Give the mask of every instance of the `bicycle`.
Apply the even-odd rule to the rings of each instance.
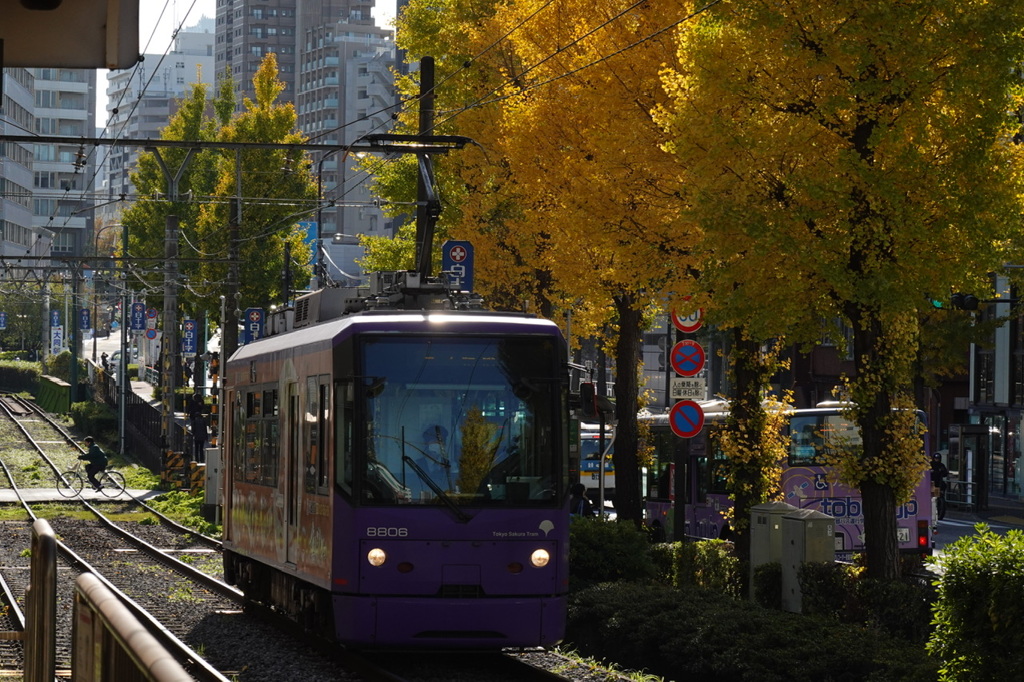
[[[82,464],[78,464],[75,468],[62,473],[57,476],[56,485],[58,492],[63,496],[69,498],[79,495],[88,482],[86,478],[80,470]],[[118,497],[125,489],[125,480],[121,473],[112,469],[105,469],[95,475],[101,486],[101,492],[108,497]]]

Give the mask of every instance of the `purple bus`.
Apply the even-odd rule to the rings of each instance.
[[[386,308],[376,296],[376,310],[351,310],[351,301],[299,300],[294,329],[241,347],[226,363],[224,522],[225,576],[253,600],[279,608],[313,629],[334,633],[337,641],[355,647],[491,649],[551,645],[563,638],[568,580],[568,374],[566,346],[556,324],[527,315],[439,309],[445,302],[422,304],[425,299],[446,297],[434,291],[413,309]]]
[[[725,456],[715,444],[713,434],[724,426],[728,413],[726,404],[716,400],[705,405],[705,427],[695,438],[679,439],[670,430],[667,414],[640,418],[648,422],[654,461],[647,471],[645,499],[647,521],[668,539],[695,538],[719,538],[727,534],[724,512],[731,508],[724,472]],[[842,412],[842,406],[837,403],[822,403],[818,407],[791,411],[786,426],[790,440],[788,457],[782,464],[783,501],[802,509],[814,509],[836,518],[835,545],[837,559],[847,561],[864,546],[862,499],[858,490],[830,481],[828,468],[820,463],[819,454],[827,448],[858,446],[860,441],[858,429]],[[896,510],[900,551],[909,554],[931,554],[933,514],[930,479],[926,470],[910,499]],[[924,414],[918,413],[921,427],[924,433]],[[923,440],[927,451],[927,433]]]

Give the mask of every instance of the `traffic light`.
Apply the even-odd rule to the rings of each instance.
[[[580,403],[582,416],[586,418],[595,418],[597,415],[597,399],[595,383],[585,382],[580,384],[579,390],[580,396]]]
[[[962,310],[978,310],[979,300],[974,294],[957,292],[951,295],[951,301],[953,307]]]

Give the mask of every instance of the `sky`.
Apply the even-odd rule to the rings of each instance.
[[[139,0],[140,9],[139,24],[139,48],[141,53],[164,53],[173,47],[172,33],[179,25],[185,28],[192,26],[203,16],[216,18],[216,0],[167,0],[166,3],[159,0]],[[396,0],[376,0],[374,14],[378,26],[388,28],[395,14]],[[103,126],[106,122],[106,70],[99,70],[98,77],[97,125]]]

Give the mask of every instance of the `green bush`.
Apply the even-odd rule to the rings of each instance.
[[[931,614],[936,597],[935,587],[927,582],[908,578],[895,581],[885,581],[862,578],[856,581],[854,588],[854,601],[857,612],[851,614],[844,620],[860,622],[867,626],[877,628],[893,636],[922,644],[926,643],[932,632]]]
[[[738,598],[742,593],[743,580],[741,575],[739,559],[735,556],[733,544],[723,540],[714,539],[679,543],[677,551],[675,582],[676,586],[698,586]]]
[[[650,546],[646,534],[638,530],[629,522],[610,522],[597,519],[578,518],[571,523],[569,551],[570,573],[570,590],[577,590],[601,582],[622,580],[639,581],[652,581],[656,574],[649,550]]]
[[[1001,536],[989,530],[985,524],[978,524],[975,535],[962,537],[944,550],[941,576],[938,582],[938,597],[934,610],[935,629],[927,645],[929,651],[943,661],[941,681],[1009,679],[1024,670],[1024,628],[1019,627],[1024,620],[1024,532],[1012,530]]]
[[[39,362],[4,360],[0,362],[0,390],[19,393],[23,392],[34,395],[39,391],[39,380],[42,373]]]
[[[818,615],[838,618],[848,610],[853,594],[855,579],[862,569],[848,565],[832,562],[809,562],[800,565],[798,576],[801,593],[801,603],[803,614]]]
[[[628,583],[599,585],[570,596],[567,641],[580,655],[613,661],[624,667],[636,669],[675,680],[722,680],[744,682],[897,680],[911,682],[935,681],[938,665],[927,657],[923,648],[866,628],[841,626],[833,621],[772,610],[694,586],[681,589]]]
[[[71,379],[71,370],[72,354],[66,350],[57,355],[48,356],[43,363],[43,373],[60,379],[66,382],[70,383]],[[78,373],[79,383],[86,383],[88,376],[88,366],[84,359],[79,358],[78,363]]]
[[[71,406],[71,415],[74,425],[81,433],[92,436],[102,443],[109,443],[117,440],[118,428],[117,415],[109,406],[93,401],[74,402]]]
[[[666,585],[673,585],[675,582],[675,574],[676,554],[678,547],[678,543],[668,543],[663,542],[651,545],[649,550],[655,574],[655,580],[659,583]]]
[[[759,565],[754,568],[752,581],[753,587],[753,601],[763,607],[781,610],[782,606],[782,590],[781,586],[782,576],[782,568],[780,562],[771,562]]]

